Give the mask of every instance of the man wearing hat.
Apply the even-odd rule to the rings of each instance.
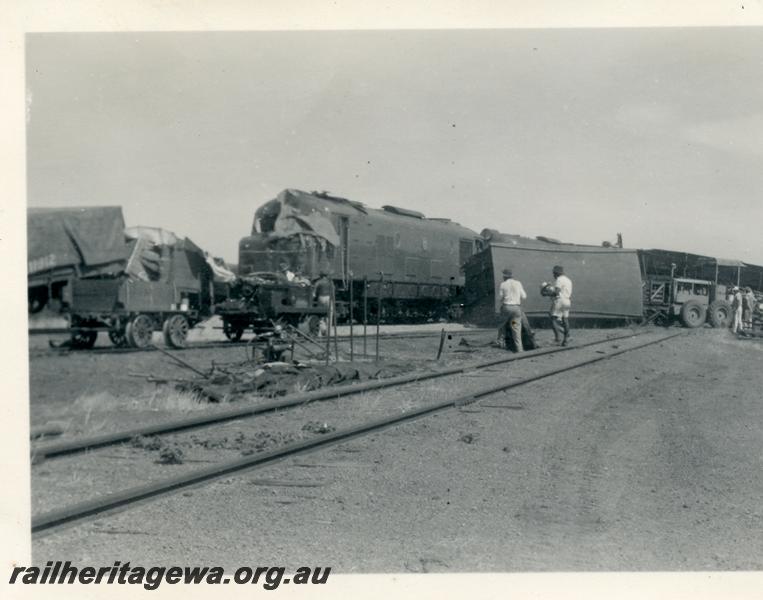
[[[561,337],[561,345],[566,346],[569,339],[569,315],[571,306],[572,284],[571,280],[564,274],[564,270],[562,266],[558,265],[553,267],[552,273],[555,279],[553,287],[552,303],[550,312],[551,322],[554,333],[555,342],[559,343]]]
[[[523,351],[522,332],[523,321],[527,322],[520,307],[521,301],[527,297],[521,282],[513,278],[512,270],[507,268],[502,270],[503,280],[499,288],[500,304],[500,313],[506,320],[499,330],[499,335],[503,336],[507,348],[517,352]]]
[[[733,334],[738,334],[743,332],[742,314],[743,312],[743,296],[740,288],[735,285],[732,289],[732,313],[733,317],[731,329]]]
[[[280,262],[280,271],[283,277],[285,278],[287,282],[291,282],[295,279],[295,274],[290,268],[288,262]]]

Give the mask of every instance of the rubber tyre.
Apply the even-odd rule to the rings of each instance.
[[[713,327],[720,328],[724,328],[730,325],[732,318],[732,311],[730,303],[725,300],[718,300],[712,303],[711,303],[708,309],[708,321]]]
[[[166,319],[163,325],[163,337],[165,345],[172,348],[184,348],[187,344],[187,336],[190,328],[188,320],[184,315],[176,314]]]
[[[126,338],[130,347],[137,348],[146,348],[151,344],[153,331],[153,320],[147,315],[143,314],[139,314],[128,323],[126,329]]]
[[[701,326],[705,323],[707,315],[707,308],[698,302],[693,300],[690,300],[683,304],[680,314],[680,319],[683,325],[689,328],[697,328]]]
[[[90,349],[94,347],[98,333],[97,331],[82,331],[71,334],[71,348],[76,349]]]

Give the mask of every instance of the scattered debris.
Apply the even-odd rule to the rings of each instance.
[[[249,455],[292,443],[301,439],[298,435],[290,433],[259,431],[249,438],[240,433],[234,440],[231,448],[236,449],[240,449],[242,455]]]
[[[164,444],[162,440],[156,436],[141,436],[139,435],[132,438],[130,442],[131,445],[136,448],[141,448],[146,450],[155,451],[160,450]]]
[[[157,436],[135,436],[129,441],[132,447],[154,452],[159,452],[158,458],[155,462],[159,464],[182,464],[184,461],[182,448],[176,443],[170,444],[163,440]]]
[[[209,401],[218,402],[225,400],[234,400],[240,397],[253,394],[266,397],[274,397],[310,391],[329,386],[393,377],[412,371],[415,365],[408,363],[345,363],[341,362],[330,365],[312,363],[292,362],[272,362],[256,364],[248,361],[223,365],[213,364],[208,376],[203,378],[184,379],[176,379],[170,382],[174,384],[176,390],[195,394]]]
[[[161,448],[158,460],[155,462],[162,464],[181,464],[184,462],[183,457],[183,452],[181,448],[175,444],[171,446],[167,445]]]
[[[329,433],[335,431],[335,427],[331,426],[324,422],[323,423],[316,421],[310,421],[303,426],[301,430],[305,431],[318,434],[324,434]]]

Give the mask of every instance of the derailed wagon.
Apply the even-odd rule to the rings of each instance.
[[[130,250],[125,241],[125,224],[120,206],[101,206],[82,208],[30,208],[27,212],[28,302],[29,313],[38,313],[47,307],[54,313],[71,304],[71,281],[82,278],[113,277],[123,272]]]
[[[318,334],[320,320],[328,315],[328,309],[317,304],[313,298],[313,286],[307,283],[288,282],[280,273],[260,272],[239,277],[229,285],[229,298],[215,305],[214,312],[222,318],[224,335],[231,341],[239,341],[247,330],[257,334],[271,331],[279,324],[287,324],[298,328],[312,335]]]
[[[548,315],[550,300],[540,294],[541,285],[552,280],[552,267],[563,264],[566,274],[573,280],[573,320],[634,320],[642,318],[642,282],[637,250],[609,247],[566,244],[545,238],[536,239],[484,230],[482,234],[488,245],[465,264],[466,290],[465,312],[467,321],[491,326],[498,321],[497,289],[502,280],[501,270],[509,267],[523,284],[528,296],[522,303],[522,308],[531,319]]]
[[[227,292],[216,283],[226,271],[190,240],[160,229],[143,227],[125,228],[120,207],[91,207],[78,209],[38,209],[29,211],[29,270],[28,291],[30,312],[38,312],[47,305],[49,314],[63,316],[67,321],[71,347],[81,349],[93,347],[100,332],[107,333],[113,345],[140,348],[150,345],[154,331],[162,331],[167,346],[180,347],[185,345],[188,331],[201,320],[210,316],[216,299]]]
[[[72,333],[72,345],[82,349],[94,346],[98,332],[106,331],[113,345],[140,348],[150,345],[154,331],[161,331],[166,345],[177,348],[185,346],[188,331],[200,321],[211,316],[215,293],[213,272],[203,251],[187,238],[181,239],[166,231],[149,228],[130,228],[125,231],[131,251],[123,271],[117,277],[84,278],[72,280],[71,305],[68,312]]]

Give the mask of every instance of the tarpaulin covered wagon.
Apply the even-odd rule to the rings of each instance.
[[[166,345],[177,347],[185,345],[188,330],[201,320],[211,315],[215,301],[222,292],[215,282],[233,276],[190,240],[160,229],[143,227],[125,228],[121,209],[95,207],[86,209],[44,210],[40,221],[31,211],[29,217],[30,243],[29,252],[54,257],[48,261],[48,269],[29,270],[30,298],[34,296],[33,288],[46,278],[61,287],[58,299],[69,322],[72,347],[87,348],[94,346],[99,331],[106,332],[116,346],[146,347],[151,343],[153,331],[162,331]],[[48,245],[40,234],[45,230],[56,232]]]
[[[83,208],[28,208],[27,227],[28,278],[28,303],[30,313],[40,312],[48,303],[55,312],[64,304],[71,304],[69,284],[71,280],[86,277],[114,276],[122,272],[129,256],[130,249],[125,244],[125,226],[121,207],[106,206]]]

